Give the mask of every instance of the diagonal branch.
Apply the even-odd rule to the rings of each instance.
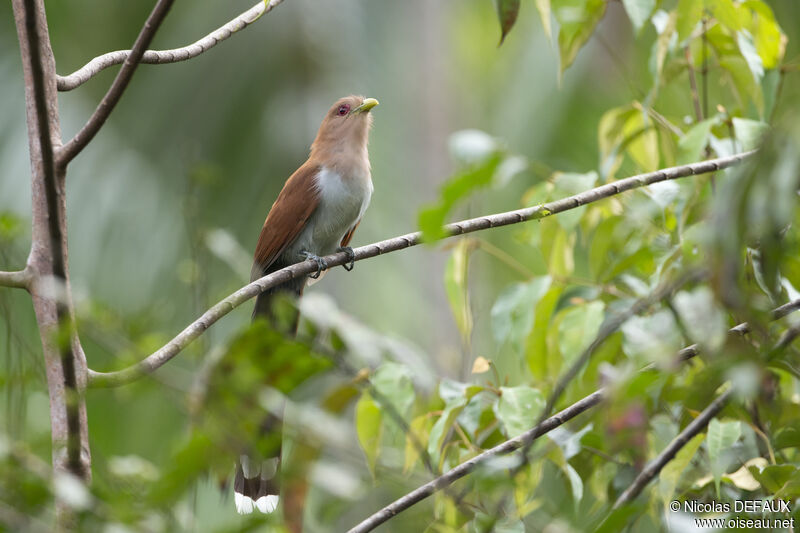
[[[540,423],[520,436],[503,443],[459,465],[433,480],[401,497],[369,517],[351,529],[346,533],[367,533],[388,520],[472,472],[481,464],[495,457],[509,453],[524,447],[528,447],[538,438],[602,402],[608,392],[606,388],[601,388]],[[772,319],[777,320],[795,311],[800,309],[800,298],[777,308],[772,312]],[[675,360],[683,362],[700,354],[696,344],[679,351]],[[728,330],[728,334],[744,334],[750,331],[750,324],[742,323]],[[651,370],[649,365],[643,371]]]
[[[14,271],[8,272],[4,271],[0,271],[0,287],[4,286],[7,287],[28,289],[32,279],[32,273],[30,269],[26,267],[25,269],[18,271]]]
[[[145,51],[150,44],[157,30],[167,14],[174,0],[158,0],[138,36],[131,51],[109,89],[92,115],[80,131],[57,152],[57,162],[60,167],[64,167],[81,151],[86,147],[103,125],[115,107],[129,83]]]
[[[251,24],[280,4],[284,0],[260,1],[254,6],[222,26],[192,44],[178,48],[166,50],[146,50],[138,63],[145,64],[163,64],[183,61],[197,57]],[[85,83],[105,69],[124,62],[131,54],[133,50],[118,50],[95,57],[85,65],[71,74],[57,77],[57,85],[58,91],[70,91]]]
[[[444,229],[448,237],[539,219],[569,210],[634,189],[664,181],[713,172],[736,165],[753,156],[757,151],[751,151],[728,157],[710,160],[634,176],[603,185],[566,198],[527,208],[474,218],[446,225]],[[89,385],[95,387],[110,387],[123,385],[151,373],[170,360],[218,320],[248,300],[271,288],[316,271],[317,267],[315,261],[307,260],[274,272],[247,285],[215,304],[164,346],[138,363],[123,370],[105,373],[89,370]],[[354,249],[354,262],[415,246],[422,242],[421,233],[415,232]],[[340,252],[323,257],[329,267],[345,264],[351,260],[347,253]]]
[[[614,504],[613,509],[619,508],[635,499],[643,489],[663,468],[676,454],[684,446],[707,426],[711,419],[719,413],[725,406],[735,390],[733,387],[729,387],[724,393],[717,398],[681,431],[675,439],[652,461],[639,474],[634,481],[619,497]]]

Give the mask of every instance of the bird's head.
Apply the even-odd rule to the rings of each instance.
[[[365,149],[367,144],[369,130],[372,123],[371,109],[378,105],[378,101],[373,98],[352,95],[338,99],[326,114],[319,129],[317,136],[312,146],[312,152],[334,152],[352,150]]]

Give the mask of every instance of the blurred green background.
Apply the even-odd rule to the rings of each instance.
[[[495,6],[488,0],[287,0],[262,20],[197,58],[173,65],[142,65],[106,127],[69,168],[67,193],[71,274],[83,342],[91,369],[117,370],[163,344],[209,306],[248,281],[251,254],[264,218],[287,176],[304,161],[323,114],[337,97],[353,93],[379,98],[369,150],[376,193],[352,244],[357,246],[416,230],[418,210],[436,199],[439,186],[455,171],[448,146],[451,134],[464,129],[483,130],[529,161],[529,168],[504,186],[473,196],[452,219],[521,207],[521,194],[556,170],[586,172],[599,167],[597,124],[606,110],[643,97],[650,83],[646,61],[656,34],[649,23],[637,39],[620,1],[611,1],[595,34],[559,82],[558,51],[546,39],[532,2],[523,2],[517,25],[500,48]],[[491,357],[514,384],[518,364],[490,341],[489,312],[499,290],[521,274],[486,254],[475,254],[470,269],[474,331],[472,347],[464,348],[447,302],[442,274],[449,251],[441,246],[420,247],[359,263],[350,275],[337,267],[307,292],[330,294],[342,310],[387,336],[405,339],[423,354],[434,376],[467,380],[474,355]],[[112,456],[138,455],[161,468],[187,430],[186,392],[200,358],[250,321],[250,304],[231,313],[153,378],[122,389],[90,391],[87,397],[94,466],[102,471]],[[21,66],[10,3],[0,4],[0,269],[22,268],[29,245],[30,187]],[[0,290],[0,421],[9,435],[29,443],[42,458],[49,459],[48,406],[38,337],[30,301],[22,291]],[[102,52],[129,48],[151,8],[149,2],[47,2],[47,13],[58,72],[64,76]],[[248,1],[176,3],[151,46],[159,50],[188,44],[252,6]],[[78,89],[59,95],[62,133],[68,139],[85,121],[111,82],[117,68],[110,68]],[[195,493],[194,517],[185,526],[198,532],[223,523],[237,524],[210,480]],[[536,273],[547,268],[541,257],[513,239],[514,227],[479,234]],[[796,57],[800,41],[800,4],[795,0],[769,1],[789,39],[786,58]],[[674,117],[693,115],[684,91],[664,90],[658,108]],[[787,75],[778,114],[800,96],[800,78]],[[377,500],[358,508],[349,521],[376,506]],[[618,177],[637,171],[629,161]]]

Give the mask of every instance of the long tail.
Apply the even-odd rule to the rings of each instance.
[[[270,456],[262,460],[243,454],[237,459],[234,481],[234,498],[236,509],[239,514],[249,514],[257,510],[263,513],[273,513],[277,508],[280,496],[280,475],[281,449],[279,444],[277,449],[268,451]],[[277,327],[278,321],[273,308],[275,298],[282,294],[298,297],[302,295],[306,281],[304,277],[273,288],[260,294],[256,299],[251,319],[265,319]],[[282,429],[282,412],[277,415],[270,414],[265,421],[263,430],[279,434]],[[254,265],[251,275],[251,281],[282,268],[282,265],[273,265],[268,269],[261,269],[258,265]],[[290,325],[292,335],[296,333],[299,317],[299,311]],[[270,354],[264,354],[267,358]]]

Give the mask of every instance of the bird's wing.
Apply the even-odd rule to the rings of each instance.
[[[271,209],[262,228],[256,248],[254,260],[254,267],[251,276],[251,280],[255,280],[262,275],[292,242],[296,239],[319,204],[319,193],[315,179],[320,166],[306,163],[297,170],[287,181]]]
[[[350,230],[346,233],[342,239],[340,246],[343,247],[347,247],[350,242],[352,238],[354,233],[360,222],[360,219],[356,221],[356,222]]]

